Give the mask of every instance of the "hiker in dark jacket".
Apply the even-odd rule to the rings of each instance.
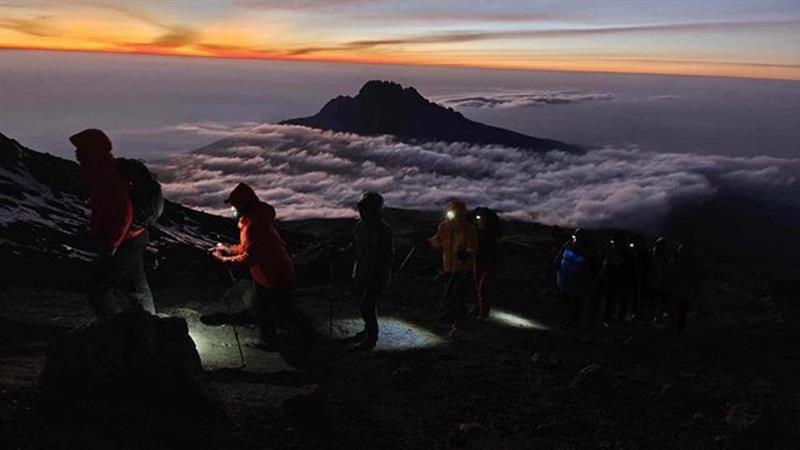
[[[234,208],[240,232],[240,243],[236,245],[228,245],[218,244],[213,253],[214,258],[226,265],[247,267],[256,285],[256,296],[255,307],[257,324],[260,328],[261,342],[256,347],[266,350],[278,350],[276,319],[291,327],[306,348],[311,344],[314,338],[313,326],[296,306],[294,291],[296,284],[294,264],[283,239],[277,229],[275,221],[276,213],[274,207],[259,200],[252,188],[245,183],[239,183],[225,201]]]
[[[128,309],[139,309],[155,314],[153,298],[146,278],[142,256],[149,239],[147,227],[138,228],[133,225],[134,212],[129,181],[116,166],[112,151],[112,142],[102,130],[88,129],[69,137],[70,142],[76,147],[76,156],[81,165],[82,180],[89,193],[91,214],[90,227],[98,255],[95,261],[88,295],[89,303],[98,319],[108,318]],[[127,299],[127,305],[117,304],[115,291],[121,292]]]
[[[490,310],[490,292],[493,288],[496,275],[498,260],[498,240],[500,233],[499,218],[493,210],[485,207],[478,207],[473,212],[473,219],[478,235],[478,242],[475,266],[476,300],[475,317],[484,320],[488,318]]]
[[[380,194],[373,192],[366,192],[357,205],[360,218],[354,229],[354,239],[356,256],[353,271],[353,278],[356,283],[360,298],[362,318],[364,322],[364,330],[355,336],[362,341],[356,346],[360,349],[373,349],[378,341],[379,327],[377,317],[377,304],[385,287],[390,283],[394,256],[394,247],[392,230],[382,217],[383,199]]]
[[[670,301],[670,314],[673,331],[677,337],[681,335],[685,329],[688,313],[693,307],[697,307],[696,303],[702,291],[706,276],[706,269],[701,258],[687,242],[678,244],[675,257],[668,275],[671,279],[669,291]]]
[[[609,241],[603,253],[603,262],[601,272],[602,283],[604,290],[606,305],[604,325],[609,326],[615,317],[623,321],[628,320],[628,314],[635,291],[637,280],[636,276],[635,245],[624,233],[617,233]]]

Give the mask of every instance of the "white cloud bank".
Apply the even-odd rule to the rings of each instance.
[[[613,100],[615,96],[609,93],[597,93],[574,90],[564,90],[550,91],[533,90],[529,91],[499,92],[481,92],[433,97],[433,100],[442,105],[455,108],[467,107],[472,108],[504,108],[535,107],[551,105],[557,105]]]
[[[222,199],[240,180],[252,185],[262,199],[274,205],[282,219],[353,216],[353,206],[364,190],[375,190],[385,195],[388,206],[421,209],[440,209],[450,197],[462,198],[471,207],[490,206],[514,218],[568,226],[610,226],[643,229],[656,229],[674,206],[701,201],[719,193],[747,194],[769,199],[790,198],[800,191],[800,159],[784,159],[762,156],[749,158],[670,153],[658,154],[635,149],[598,148],[580,156],[558,152],[539,154],[514,148],[438,142],[413,144],[399,142],[390,136],[370,137],[316,130],[298,126],[193,124],[180,127],[222,139],[198,150],[153,163],[153,167],[160,175],[167,198],[214,213],[228,213]]]

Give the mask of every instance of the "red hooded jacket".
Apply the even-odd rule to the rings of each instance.
[[[111,153],[112,148],[110,140],[101,130],[87,129],[68,138],[77,147],[76,156],[81,164],[83,181],[89,191],[91,211],[90,224],[92,235],[96,240],[101,251],[108,252],[115,250],[126,240],[139,236],[144,230],[132,228],[133,208],[130,192],[130,183],[117,168]]]
[[[237,265],[244,265],[248,267],[252,277],[259,285],[269,288],[294,288],[296,284],[294,265],[285,242],[278,232],[275,222],[276,213],[274,208],[269,204],[260,201],[250,186],[241,182],[231,193],[225,202],[235,207],[242,213],[238,224],[240,231],[240,244],[229,248],[226,255],[220,259],[224,262]]]

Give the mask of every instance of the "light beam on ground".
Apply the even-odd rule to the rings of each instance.
[[[504,325],[526,329],[533,329],[545,331],[549,330],[549,327],[539,322],[516,314],[501,310],[492,310],[490,313],[490,320]]]
[[[444,338],[424,328],[410,322],[396,318],[379,318],[379,326],[380,332],[376,350],[393,351],[410,350],[437,346],[444,342]],[[335,338],[343,338],[351,336],[363,330],[363,320],[354,318],[347,318],[343,319],[334,319],[333,328]]]

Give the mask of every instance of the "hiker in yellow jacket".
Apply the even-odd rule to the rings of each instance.
[[[458,200],[453,200],[447,205],[446,214],[446,219],[439,224],[435,235],[427,240],[432,248],[442,251],[442,265],[443,273],[447,282],[445,293],[444,310],[439,320],[451,323],[455,322],[465,314],[465,297],[473,275],[478,244],[478,238],[476,229],[468,220],[466,205]]]

